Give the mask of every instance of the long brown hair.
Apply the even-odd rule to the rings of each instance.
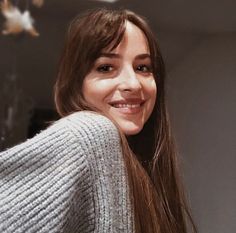
[[[117,10],[98,9],[91,10],[73,20],[69,28],[63,53],[60,60],[57,80],[55,86],[55,100],[57,111],[61,116],[65,116],[73,112],[83,110],[91,110],[92,107],[87,104],[82,95],[82,87],[84,78],[89,72],[93,66],[95,61],[100,55],[103,49],[114,49],[122,40],[125,30],[125,22],[129,21],[141,29],[147,38],[151,57],[153,72],[157,87],[157,94],[155,107],[150,117],[146,123],[142,131],[138,134],[127,138],[120,131],[124,157],[126,165],[130,189],[130,197],[133,205],[135,225],[136,232],[151,233],[186,233],[190,230],[188,226],[196,233],[196,229],[191,218],[186,202],[183,189],[180,179],[177,163],[177,157],[167,113],[165,99],[165,69],[164,64],[156,39],[145,20],[140,16],[128,10]]]

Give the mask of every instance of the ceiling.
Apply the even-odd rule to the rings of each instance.
[[[68,1],[62,0],[46,0],[44,10],[50,16],[71,16],[85,9],[100,6],[111,6],[115,8],[123,7],[128,8],[142,14],[150,19],[151,22],[157,24],[160,29],[167,30],[180,30],[208,32],[231,32],[236,30],[236,0],[223,0],[219,1],[213,0],[201,0],[203,1],[190,0],[118,0],[114,3],[106,3],[93,0],[72,0]]]

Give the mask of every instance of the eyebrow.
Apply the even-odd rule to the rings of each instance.
[[[116,58],[121,58],[121,55],[114,53],[101,53],[100,57]],[[144,54],[140,54],[135,57],[135,59],[144,59],[149,58],[149,59],[151,58],[150,54],[146,53]]]
[[[122,57],[118,54],[114,53],[101,53],[100,57],[104,57],[113,58],[119,58]]]
[[[144,54],[141,54],[136,56],[136,59],[144,59],[149,58],[150,59],[151,58],[150,54],[146,54],[148,53]]]

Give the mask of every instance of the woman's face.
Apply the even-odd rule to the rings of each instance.
[[[126,25],[126,30],[123,38],[120,44],[113,51],[104,50],[99,58],[95,62],[94,66],[84,79],[82,91],[84,97],[87,102],[115,120],[125,135],[134,135],[140,132],[153,111],[156,98],[156,85],[152,71],[149,47],[145,36],[141,30],[135,25],[128,21]]]

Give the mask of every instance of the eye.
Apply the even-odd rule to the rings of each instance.
[[[152,69],[151,65],[147,65],[143,64],[138,66],[137,65],[137,69],[136,67],[137,71],[144,73],[152,73]]]
[[[106,64],[98,66],[96,70],[99,72],[103,73],[107,73],[113,71],[114,69],[115,68],[111,65],[109,64]]]

